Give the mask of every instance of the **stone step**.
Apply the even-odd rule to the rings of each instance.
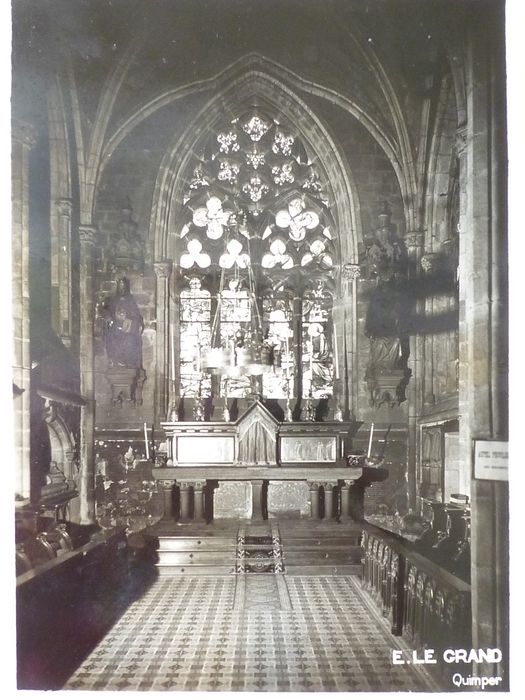
[[[350,548],[355,549],[361,548],[361,543],[349,539],[338,541],[328,540],[320,541],[314,540],[309,541],[305,539],[303,540],[286,540],[280,545],[288,550],[305,550],[318,551],[326,549],[343,550]]]
[[[314,565],[325,563],[339,563],[360,564],[362,555],[360,551],[351,553],[347,552],[335,552],[317,553],[314,555],[311,553],[299,553],[286,551],[283,556],[283,560],[285,567],[296,564],[306,564],[310,563]]]
[[[340,564],[336,565],[285,565],[284,572],[287,575],[360,575],[362,572],[361,565],[353,564]]]
[[[205,565],[175,566],[162,566],[157,564],[158,577],[167,577],[179,575],[200,576],[213,576],[235,574],[235,566],[226,564],[222,565],[213,565],[215,566]]]
[[[189,566],[197,564],[208,564],[206,565],[217,564],[221,565],[223,564],[234,565],[236,558],[234,549],[228,552],[192,552],[170,551],[158,551],[158,565],[163,566],[177,566],[182,565]]]
[[[196,538],[167,536],[167,537],[162,536],[158,538],[159,543],[158,548],[159,551],[227,551],[236,547],[236,539],[224,537]]]

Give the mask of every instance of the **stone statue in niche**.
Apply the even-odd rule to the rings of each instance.
[[[106,318],[105,343],[109,366],[113,367],[117,366],[122,367],[138,369],[142,367],[142,344],[141,335],[144,328],[143,320],[135,300],[131,293],[129,280],[124,277],[118,280],[115,296],[106,301]]]
[[[383,206],[383,211],[379,216],[379,229],[365,237],[365,264],[364,276],[381,282],[385,282],[404,275],[406,271],[407,261],[407,254],[403,240],[397,236],[395,225],[391,223],[391,212],[386,201]]]
[[[144,327],[143,319],[136,302],[130,291],[129,280],[124,277],[118,280],[115,295],[107,300],[105,306],[105,329],[104,336],[108,365],[107,375],[112,388],[112,402],[122,406],[123,402],[142,403],[142,386],[145,379],[145,373],[142,367],[142,334]]]
[[[375,288],[371,291],[367,313],[365,331],[370,339],[370,355],[365,377],[370,393],[370,404],[378,408],[384,402],[392,406],[405,400],[404,390],[410,375],[407,363],[409,351],[406,324],[410,314],[410,298],[406,291],[407,257],[403,242],[395,235],[395,228],[390,222],[390,213],[385,203],[383,213],[379,215],[380,227],[372,237],[368,237],[365,254],[368,279],[375,280]]]

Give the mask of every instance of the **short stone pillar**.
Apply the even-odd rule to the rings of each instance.
[[[350,517],[350,487],[353,482],[351,481],[343,481],[341,488],[341,511],[339,515],[339,520],[348,520]]]
[[[205,481],[201,482],[194,482],[193,486],[194,498],[194,520],[201,521],[205,519],[204,515],[205,511],[205,493],[204,489],[206,482]]]
[[[311,519],[315,520],[319,519],[319,484],[316,482],[308,482],[310,493],[310,507]]]
[[[162,490],[163,500],[163,511],[164,517],[170,517],[173,515],[172,510],[172,498],[174,481],[168,480],[163,481],[159,481],[159,485]]]
[[[335,484],[330,482],[323,482],[324,496],[324,519],[330,519],[334,517],[333,510],[333,491]]]
[[[180,496],[180,516],[179,520],[184,521],[190,520],[191,510],[192,484],[188,482],[179,482]]]

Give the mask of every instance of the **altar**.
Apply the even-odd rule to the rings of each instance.
[[[385,480],[389,473],[385,469],[370,467],[348,467],[346,457],[351,451],[352,438],[361,424],[356,422],[280,422],[257,400],[236,422],[166,422],[162,424],[167,440],[166,463],[153,469],[153,475],[164,494],[164,517],[178,517],[181,521],[226,518],[264,519],[270,517],[289,516],[362,520],[364,489],[373,482]]]

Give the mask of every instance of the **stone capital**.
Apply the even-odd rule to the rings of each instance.
[[[172,260],[167,259],[160,261],[154,262],[154,268],[157,279],[167,280],[169,278],[172,268]]]
[[[157,483],[160,488],[164,490],[171,490],[175,483],[175,482],[174,478],[173,480],[158,480]]]
[[[73,206],[73,201],[69,198],[60,198],[55,200],[55,205],[59,214],[60,215],[69,218],[71,217]]]
[[[186,491],[190,489],[190,488],[194,486],[194,482],[192,481],[177,481],[177,485],[179,486],[182,491]]]
[[[349,480],[345,479],[341,487],[343,489],[350,489],[355,483],[356,479]]]
[[[359,265],[354,263],[348,263],[343,265],[341,270],[343,279],[348,281],[352,281],[356,280],[360,277],[361,273]]]
[[[93,225],[80,224],[78,228],[79,237],[81,244],[94,245],[96,241],[97,232],[97,227]]]

